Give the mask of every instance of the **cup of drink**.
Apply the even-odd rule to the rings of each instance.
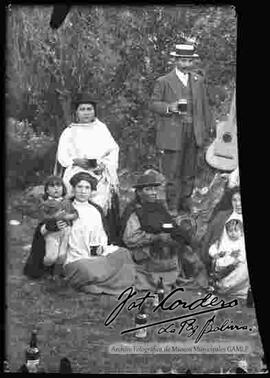
[[[179,99],[178,102],[178,112],[182,114],[186,114],[187,112],[187,100],[185,99]]]
[[[173,229],[174,227],[172,223],[163,223],[162,226],[163,233],[164,232],[170,233]]]
[[[88,160],[88,164],[89,168],[96,168],[97,166],[97,160],[95,159],[86,159]]]

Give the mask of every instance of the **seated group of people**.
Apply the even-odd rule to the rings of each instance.
[[[146,172],[140,177],[135,186],[135,198],[127,206],[120,219],[119,206],[119,185],[117,175],[119,148],[105,124],[96,119],[96,103],[88,97],[83,96],[75,103],[77,120],[64,130],[59,141],[57,156],[58,161],[64,169],[63,178],[58,175],[50,176],[45,183],[43,200],[41,205],[39,223],[34,234],[31,251],[24,268],[24,274],[33,278],[42,277],[46,272],[52,274],[59,265],[63,267],[63,273],[73,288],[88,293],[118,295],[128,287],[133,286],[138,290],[155,290],[161,276],[166,290],[170,291],[172,286],[183,284],[189,274],[201,287],[207,289],[211,284],[218,293],[247,296],[249,281],[245,250],[240,193],[239,188],[234,188],[232,192],[231,209],[219,211],[210,224],[204,238],[199,242],[195,239],[192,230],[184,227],[170,214],[162,201],[158,200],[157,189],[160,183],[154,171]]]

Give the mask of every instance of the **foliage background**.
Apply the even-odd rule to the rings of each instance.
[[[196,66],[205,74],[210,103],[215,119],[219,119],[228,112],[235,77],[237,20],[235,9],[230,6],[186,6],[182,5],[168,6],[73,6],[70,11],[63,25],[56,31],[50,29],[49,24],[52,6],[14,6],[7,8],[6,73],[6,109],[8,138],[7,163],[7,185],[11,188],[31,184],[38,181],[53,170],[57,142],[60,134],[72,118],[71,99],[77,91],[87,91],[99,99],[98,116],[109,128],[120,146],[120,168],[126,168],[132,171],[156,165],[155,140],[155,116],[148,109],[149,100],[156,78],[170,71],[173,65],[169,55],[175,44],[181,42],[181,32],[197,37],[200,60]],[[10,122],[10,117],[23,122],[19,124]]]

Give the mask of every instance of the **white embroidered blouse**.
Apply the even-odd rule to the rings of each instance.
[[[106,233],[104,229],[100,212],[92,205],[87,202],[79,202],[74,199],[73,204],[75,208],[79,213],[79,217],[74,221],[70,231],[67,253],[65,264],[84,258],[95,258],[95,256],[91,256],[91,246],[107,246],[108,240]]]

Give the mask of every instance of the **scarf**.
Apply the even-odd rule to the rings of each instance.
[[[72,128],[71,130],[69,142],[73,149],[76,153],[76,156],[81,156],[81,152],[76,144],[76,135],[79,131],[82,126],[83,130],[87,128],[95,128],[96,132],[96,136],[97,142],[99,142],[97,147],[100,153],[97,160],[101,161],[105,166],[104,170],[101,175],[97,175],[91,171],[91,175],[95,177],[99,182],[103,182],[103,186],[99,188],[100,196],[102,191],[102,195],[106,198],[106,202],[103,207],[105,214],[110,209],[112,204],[112,200],[114,193],[119,194],[119,182],[117,173],[118,163],[118,158],[117,161],[110,159],[110,155],[113,150],[117,144],[112,137],[106,125],[97,118],[91,122],[86,124],[76,123],[71,123],[69,127]],[[89,148],[89,153],[87,153],[87,158],[97,158],[96,152],[93,153]]]

